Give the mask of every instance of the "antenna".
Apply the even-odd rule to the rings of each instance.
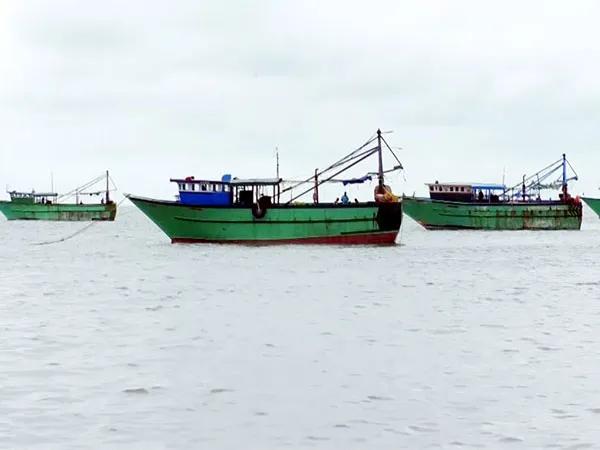
[[[277,145],[276,147],[276,178],[279,179],[280,177],[279,173],[280,173],[279,167],[280,169],[279,160],[279,153]]]

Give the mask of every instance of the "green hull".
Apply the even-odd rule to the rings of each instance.
[[[258,243],[394,244],[402,219],[402,208],[400,203],[389,203],[385,204],[367,203],[344,205],[323,204],[315,205],[274,205],[269,207],[264,217],[258,218],[253,215],[251,208],[240,206],[197,206],[183,205],[177,202],[162,201],[129,196],[127,197],[146,215],[174,242]]]
[[[112,203],[106,204],[59,204],[23,203],[7,201],[0,201],[0,210],[8,220],[34,220],[57,221],[114,221],[116,214],[116,204]]]
[[[583,197],[583,201],[599,216],[600,216],[600,199],[591,198]]]
[[[404,197],[403,202],[404,213],[428,229],[470,229],[493,230],[579,230],[582,222],[582,204],[567,204],[559,202],[540,202],[520,204],[516,203],[512,204],[505,203],[493,204],[470,203],[439,201],[422,198]]]

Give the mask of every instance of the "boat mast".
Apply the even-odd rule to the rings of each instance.
[[[378,175],[379,187],[383,187],[384,185],[384,181],[383,160],[382,154],[381,137],[381,130],[379,129],[377,130],[378,150]]]
[[[563,199],[566,199],[567,189],[567,184],[566,163],[566,154],[563,153],[562,158],[562,183]]]
[[[106,194],[105,203],[108,204],[110,200],[109,197],[109,172],[107,169],[106,174]]]
[[[314,182],[314,189],[313,200],[315,204],[319,203],[319,192],[318,188],[319,184],[318,179],[318,168],[315,169]]]

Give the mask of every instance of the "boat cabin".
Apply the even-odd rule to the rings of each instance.
[[[220,181],[208,180],[196,180],[193,176],[182,179],[172,179],[169,181],[177,183],[179,192],[179,201],[184,204],[191,205],[201,205],[208,206],[227,205],[231,204],[231,195],[232,193],[230,183],[231,179],[231,175],[224,175]]]
[[[179,192],[178,200],[181,204],[203,206],[219,206],[236,205],[251,206],[260,201],[266,205],[279,202],[281,179],[237,179],[226,173],[220,181],[208,180],[197,180],[193,177],[187,177],[183,179],[173,179],[169,181],[177,183]]]
[[[460,202],[488,202],[495,203],[500,202],[506,191],[506,186],[499,184],[469,183],[440,183],[437,181],[434,183],[427,183],[431,200],[436,200]]]
[[[27,193],[14,191],[10,191],[9,194],[12,202],[22,204],[51,204],[56,202],[56,198],[58,197],[58,193],[37,193],[34,191]]]

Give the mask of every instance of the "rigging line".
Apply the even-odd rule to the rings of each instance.
[[[372,136],[367,142],[340,160],[332,165],[331,167],[336,167],[357,157],[357,153],[363,149],[371,143],[375,141],[375,136]]]
[[[366,142],[355,150],[350,153],[317,174],[319,176],[352,159],[351,157],[360,151],[364,149],[364,148],[375,140],[375,135],[373,135]],[[291,186],[281,191],[283,193],[293,189],[301,185],[309,182],[314,179],[314,174],[302,182],[297,183],[295,186]]]
[[[283,193],[292,190],[303,184],[309,183],[314,181],[315,175],[314,175],[309,178],[303,181],[298,182],[291,186],[285,188],[280,192]],[[349,164],[351,162],[366,155],[370,155],[378,149],[375,147],[370,149],[369,149],[357,154],[351,159],[345,162],[344,164]],[[322,171],[316,174],[317,178],[332,170],[343,165],[343,164],[338,164]],[[343,169],[342,171],[338,172],[338,174],[342,172],[347,169]],[[352,167],[353,164],[346,167],[347,168]],[[331,180],[332,178],[327,179]]]
[[[76,188],[60,196],[59,195],[59,199],[67,198],[72,196],[78,192],[86,189],[100,182],[104,177],[105,176],[100,176],[88,182],[83,185]]]
[[[316,174],[317,177],[321,176],[329,171],[334,169],[344,164],[346,164],[357,158],[359,158],[373,150],[374,149],[370,149],[366,150],[361,153],[356,153],[363,150],[365,146],[372,142],[375,139],[372,139],[364,145],[354,151],[350,154],[339,160],[327,168]],[[288,187],[280,192],[283,193],[292,190],[301,185],[310,182],[314,180],[315,175],[312,176],[301,182],[299,182],[295,185]]]
[[[365,143],[353,151],[336,162],[334,163],[326,169],[324,170],[328,170],[343,163],[343,161],[350,159],[358,152],[363,149],[371,143],[376,139],[376,134],[373,134]]]
[[[86,189],[94,185],[99,183],[105,179],[105,174],[98,176],[97,177],[70,191],[65,194],[64,194],[60,197],[64,197],[72,194]]]
[[[77,236],[90,228],[96,224],[103,221],[92,221],[91,223],[87,224],[79,230],[67,236],[57,240],[51,241],[42,242],[31,244],[38,246],[48,245],[57,243],[61,243],[71,239]],[[117,205],[117,208],[128,198],[124,197]]]
[[[117,190],[118,192],[118,188],[112,177],[112,176],[109,175],[109,179],[116,191]]]
[[[536,176],[541,173],[548,171],[550,168],[553,168],[549,173],[548,175],[552,173],[557,170],[558,167],[552,167],[557,165],[558,164],[562,164],[562,158],[550,164],[529,177],[525,178],[526,183],[530,181]],[[508,189],[514,189],[519,188],[522,186],[523,182],[520,182]]]
[[[403,168],[403,166],[401,162],[394,152],[385,139],[385,138],[382,137],[382,140],[385,144],[388,149],[392,154],[400,166]]]
[[[541,175],[540,177],[538,174],[538,179],[537,184],[542,184],[540,183],[545,182],[549,179],[557,172],[562,169],[562,162],[559,164],[551,170],[546,173]],[[535,180],[533,180],[529,182],[529,186],[532,187],[536,187],[536,183]],[[560,180],[556,180],[555,182],[559,181]]]
[[[363,151],[359,153],[354,152],[355,154],[350,158],[345,158],[344,162],[338,163],[337,163],[322,171],[319,175],[322,175],[323,173],[344,165],[356,159],[361,157],[366,154],[376,149],[378,147],[374,147]]]
[[[569,167],[570,167],[574,174],[577,179],[579,178],[577,173],[573,167],[568,159],[566,161]]]
[[[364,156],[350,165],[337,172],[330,177],[316,184],[316,186],[312,186],[300,194],[296,196],[289,200],[286,204],[289,204],[295,200],[301,197],[315,188],[328,181],[332,179],[336,176],[342,173],[350,168],[366,159],[374,154],[378,151],[378,147],[374,149],[372,149],[370,153]]]

